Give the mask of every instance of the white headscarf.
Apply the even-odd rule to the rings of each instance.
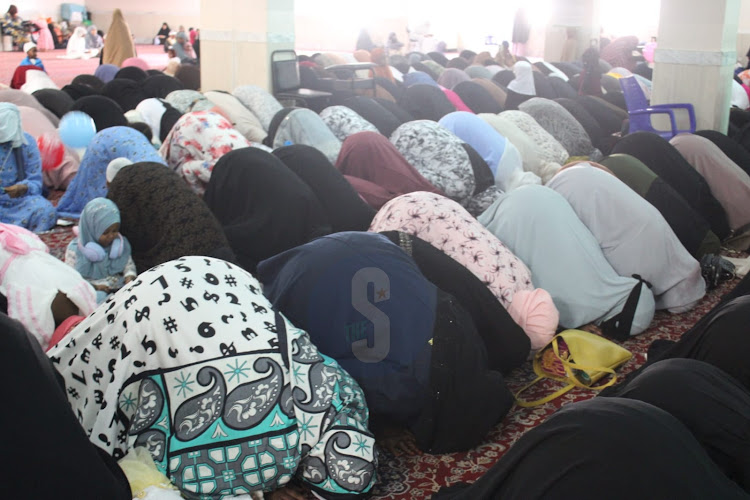
[[[107,183],[112,183],[116,176],[119,171],[126,166],[133,164],[133,162],[129,159],[124,157],[120,157],[113,160],[108,164],[106,171],[106,179]]]
[[[10,142],[13,149],[27,144],[22,127],[20,112],[16,105],[2,101],[0,104],[0,145]]]
[[[530,63],[523,61],[519,61],[514,64],[513,71],[515,75],[515,79],[509,83],[507,88],[519,94],[536,96],[535,86],[533,76],[533,69]]]
[[[144,121],[151,129],[154,137],[158,140],[161,136],[161,120],[167,108],[159,98],[150,98],[142,101],[136,106],[136,111],[139,111]]]
[[[53,81],[45,71],[28,71],[26,74],[26,80],[25,84],[21,86],[21,90],[29,94],[32,94],[38,90],[45,89],[60,89]]]

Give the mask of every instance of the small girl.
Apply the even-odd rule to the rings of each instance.
[[[128,240],[119,233],[120,221],[119,209],[110,199],[96,198],[86,204],[76,231],[77,236],[68,245],[65,257],[65,262],[76,269],[96,289],[97,303],[101,304],[109,294],[114,293],[136,277],[136,268],[131,256],[131,248]]]

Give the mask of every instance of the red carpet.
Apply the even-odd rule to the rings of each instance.
[[[65,55],[65,50],[56,50],[45,52],[40,52],[39,57],[42,61],[47,72],[55,83],[61,88],[72,81],[78,74],[93,74],[100,63],[98,57],[86,60],[73,60],[59,59],[58,56]],[[168,58],[162,46],[146,45],[138,45],[136,48],[138,56],[146,61],[152,69],[162,70],[166,65]],[[21,52],[0,52],[0,82],[9,86],[13,75],[16,68],[26,55]]]

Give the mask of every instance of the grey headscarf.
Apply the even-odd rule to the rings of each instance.
[[[268,132],[270,124],[277,112],[284,108],[272,95],[265,90],[255,85],[244,85],[235,89],[232,93],[235,97],[257,117],[266,132]]]
[[[304,144],[315,148],[324,153],[327,158],[331,163],[335,164],[341,149],[342,144],[319,116],[313,110],[301,108],[289,112],[281,122],[274,137],[273,145],[274,149],[290,144]]]

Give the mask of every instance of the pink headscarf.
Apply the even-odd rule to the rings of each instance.
[[[730,228],[736,230],[750,223],[750,176],[727,156],[711,141],[701,136],[690,134],[680,134],[669,141],[691,165],[701,174],[709,185],[711,192],[723,207],[727,215]]]
[[[416,192],[395,198],[382,207],[373,220],[369,231],[378,232],[396,230],[412,234],[430,243],[462,265],[483,281],[509,313],[516,323],[523,328],[530,339],[533,349],[539,349],[548,343],[554,335],[559,322],[559,315],[550,295],[546,291],[534,288],[529,270],[523,262],[510,251],[507,247],[456,202],[434,193]]]
[[[455,107],[457,111],[465,111],[474,114],[474,111],[470,109],[454,91],[446,88],[441,88],[448,99],[451,103]]]
[[[151,69],[147,62],[140,58],[136,57],[132,57],[125,59],[122,63],[120,67],[123,68],[130,66],[137,67],[145,71]]]
[[[351,135],[344,141],[336,163],[336,167],[370,206],[377,209],[390,200],[402,194],[418,191],[426,191],[443,194],[421,175],[401,154],[390,141],[379,133],[366,131]]]

